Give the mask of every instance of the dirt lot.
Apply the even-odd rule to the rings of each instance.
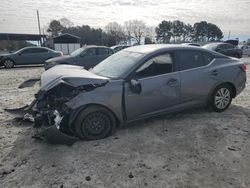
[[[21,187],[55,187],[59,188],[94,187],[154,187],[158,188],[175,187],[192,187],[231,188],[250,187],[250,85],[235,99],[229,109],[222,113],[214,113],[204,109],[163,116],[145,121],[137,122],[119,129],[114,136],[98,141],[79,141],[70,147],[62,145],[49,145],[44,142],[40,142],[31,138],[34,130],[28,123],[17,122],[5,112],[3,108],[21,106],[32,101],[34,93],[40,88],[37,84],[34,88],[17,89],[19,83],[42,73],[44,68],[38,67],[31,68],[15,68],[11,70],[0,69],[0,187],[6,188]],[[250,58],[244,58],[243,61],[250,62]],[[250,79],[250,73],[248,69],[248,79]]]

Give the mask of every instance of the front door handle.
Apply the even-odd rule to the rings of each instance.
[[[217,70],[213,70],[211,73],[211,75],[216,76],[218,75],[218,71]]]
[[[170,79],[167,83],[167,85],[172,86],[177,86],[179,83],[177,79]]]

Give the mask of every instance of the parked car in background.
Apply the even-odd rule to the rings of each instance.
[[[204,107],[208,106],[216,112],[221,112],[225,110],[230,106],[232,99],[236,97],[245,87],[246,81],[246,65],[242,62],[238,60],[203,48],[180,45],[143,45],[125,49],[113,55],[106,59],[89,71],[78,66],[68,65],[58,65],[44,72],[41,77],[41,90],[36,94],[36,98],[28,109],[34,109],[33,115],[37,124],[52,128],[68,135],[75,135],[82,139],[90,140],[103,138],[112,134],[118,125],[141,119],[150,117],[164,113],[174,112],[196,107]]]
[[[250,45],[239,45],[239,49],[241,49],[243,53],[243,55],[245,55],[250,56]]]
[[[6,68],[11,68],[15,66],[16,65],[29,65],[40,64],[44,64],[46,60],[47,60],[54,57],[62,56],[62,52],[56,51],[53,50],[45,47],[25,47],[15,52],[6,54],[0,54],[0,66],[4,66]]]
[[[114,53],[114,52],[111,48],[103,46],[85,46],[83,47],[78,49],[69,55],[67,55],[60,57],[50,59],[45,62],[45,70],[47,70],[52,67],[59,64],[65,64],[76,65],[81,66],[88,70],[89,69],[93,67]]]
[[[203,48],[204,48],[215,51],[228,56],[240,58],[242,57],[242,50],[233,45],[234,44],[220,42],[216,42],[214,43],[210,43],[203,46]]]
[[[125,45],[115,45],[117,46],[112,46],[111,49],[113,49],[115,53],[123,49],[130,47],[131,46]]]
[[[182,45],[184,45],[197,46],[197,47],[202,46],[200,44],[196,43],[182,43]]]

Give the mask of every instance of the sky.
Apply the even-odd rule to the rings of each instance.
[[[121,24],[128,20],[136,19],[144,21],[148,26],[156,26],[163,20],[180,20],[186,23],[194,24],[196,22],[204,20],[215,24],[220,27],[226,39],[230,30],[231,32],[231,38],[239,37],[241,41],[250,38],[250,0],[38,0],[0,0],[0,33],[38,33],[38,27],[36,15],[36,10],[39,10],[40,15],[41,27],[44,28],[53,19],[59,19],[65,17],[72,21],[76,25],[89,25],[96,28],[104,28],[107,23],[116,21]]]

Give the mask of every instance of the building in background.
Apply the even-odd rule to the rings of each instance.
[[[81,38],[77,36],[71,34],[65,33],[66,34],[62,34],[62,35],[50,38],[47,39],[47,46],[57,51],[62,51],[63,53],[63,54],[67,55],[71,53],[79,48],[80,48],[80,42]]]

